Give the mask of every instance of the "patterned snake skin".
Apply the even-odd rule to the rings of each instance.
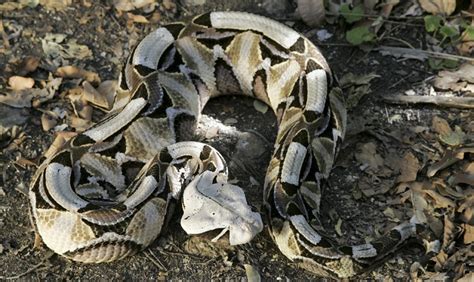
[[[392,251],[416,231],[416,223],[403,223],[370,244],[351,246],[336,246],[325,236],[319,218],[319,205],[322,183],[328,178],[345,133],[346,109],[327,62],[317,48],[307,39],[287,26],[261,16],[239,12],[212,12],[195,17],[189,24],[175,23],[163,26],[146,36],[135,48],[127,60],[121,73],[113,110],[100,122],[73,138],[67,145],[45,161],[38,170],[32,182],[29,195],[36,229],[47,246],[58,254],[77,261],[95,263],[117,260],[143,249],[156,239],[166,221],[170,201],[179,199],[188,188],[214,183],[227,183],[227,168],[224,160],[216,150],[205,144],[188,141],[208,100],[219,95],[243,95],[253,97],[269,105],[275,114],[279,125],[273,153],[267,170],[263,194],[271,237],[284,255],[301,266],[319,275],[337,277],[351,277]],[[254,222],[253,228],[261,229],[261,222]]]

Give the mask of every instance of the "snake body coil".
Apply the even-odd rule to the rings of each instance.
[[[318,230],[323,230],[318,219],[321,183],[328,177],[345,133],[346,121],[346,110],[327,63],[317,48],[305,37],[284,25],[264,17],[240,12],[213,12],[198,16],[188,24],[176,23],[163,26],[146,36],[131,53],[121,73],[114,108],[103,120],[75,137],[63,148],[43,163],[36,174],[30,188],[32,212],[36,227],[46,245],[56,252],[73,260],[85,262],[106,262],[122,258],[148,246],[161,232],[170,200],[179,198],[184,190],[195,178],[212,173],[210,182],[226,182],[227,168],[220,154],[210,146],[195,142],[180,142],[188,136],[199,119],[201,111],[210,98],[226,94],[250,96],[266,103],[273,109],[279,125],[273,154],[267,172],[264,187],[264,198],[271,236],[283,254],[293,261],[319,275],[342,277],[349,277],[362,271],[366,266],[392,250],[415,231],[415,224],[403,224],[392,230],[388,235],[369,244],[346,247],[333,246]]]

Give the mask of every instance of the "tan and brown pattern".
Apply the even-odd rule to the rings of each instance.
[[[74,260],[85,262],[107,262],[122,258],[146,247],[160,234],[170,200],[179,198],[182,192],[191,181],[205,171],[212,171],[216,178],[226,179],[227,168],[220,154],[208,145],[194,142],[183,142],[200,118],[200,112],[211,97],[230,94],[251,96],[268,104],[277,116],[279,127],[274,150],[267,172],[263,195],[270,233],[281,252],[291,260],[319,275],[338,277],[353,276],[394,249],[416,231],[416,223],[405,223],[395,228],[386,236],[370,244],[345,247],[335,245],[318,231],[323,229],[318,218],[322,182],[327,180],[345,133],[346,109],[327,63],[317,48],[307,39],[287,26],[261,16],[238,12],[212,12],[197,17],[189,24],[174,23],[159,28],[144,38],[132,52],[122,71],[113,111],[100,122],[74,138],[61,150],[44,162],[37,172],[30,188],[31,207],[36,228],[46,245],[57,253]]]

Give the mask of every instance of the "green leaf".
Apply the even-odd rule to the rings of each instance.
[[[363,15],[364,11],[362,5],[358,5],[354,7],[351,9],[349,4],[342,4],[340,8],[340,12],[345,19],[346,23],[353,23],[363,18]]]
[[[460,63],[460,61],[455,59],[443,59],[443,66],[448,69],[454,69],[459,67]]]
[[[459,32],[455,27],[443,25],[440,29],[440,34],[444,36],[445,37],[454,38],[458,36],[459,36]]]
[[[474,41],[474,26],[467,26],[464,32],[463,33],[463,40],[466,41]]]
[[[427,32],[433,32],[440,28],[442,19],[440,16],[433,15],[429,15],[424,17],[425,28]]]
[[[466,135],[459,126],[455,126],[455,131],[452,132],[448,134],[442,135],[439,136],[440,141],[450,146],[457,146],[463,143],[465,139]]]
[[[368,26],[359,26],[361,27],[356,27],[346,32],[346,40],[350,43],[354,45],[359,45],[365,42],[369,42],[374,40],[376,38],[375,34],[371,31],[370,31]]]
[[[431,69],[436,70],[449,69],[453,69],[458,67],[460,63],[460,61],[458,60],[449,59],[429,58],[428,62]]]

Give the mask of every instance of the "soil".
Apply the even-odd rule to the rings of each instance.
[[[252,265],[264,280],[302,280],[317,279],[314,275],[297,267],[281,254],[267,232],[262,232],[249,244],[231,247],[222,239],[216,244],[209,242],[209,236],[188,236],[179,226],[179,211],[175,213],[167,229],[153,245],[143,252],[114,263],[86,265],[72,262],[52,254],[46,247],[34,248],[35,234],[29,219],[27,189],[35,167],[21,167],[14,161],[21,157],[36,161],[52,142],[52,134],[42,131],[40,120],[41,112],[34,108],[18,110],[27,120],[21,128],[27,138],[16,149],[0,154],[0,185],[4,193],[0,198],[0,277],[13,277],[21,275],[21,279],[87,280],[106,279],[133,280],[178,279],[206,280],[211,278],[240,279],[247,277],[244,265]],[[373,141],[382,155],[397,154],[401,157],[412,146],[401,141],[407,137],[414,144],[423,141],[409,129],[418,126],[429,127],[433,116],[465,116],[467,111],[420,106],[395,106],[383,103],[382,97],[399,94],[414,87],[420,91],[430,91],[426,79],[433,75],[425,62],[414,60],[401,60],[391,56],[383,56],[378,52],[349,45],[344,39],[344,26],[327,25],[317,29],[325,29],[333,35],[328,41],[319,42],[313,29],[283,13],[269,14],[259,1],[210,1],[182,1],[176,5],[176,10],[162,8],[160,23],[185,20],[194,15],[211,10],[238,10],[263,14],[293,25],[298,32],[310,35],[310,39],[319,46],[338,78],[349,72],[356,74],[376,73],[379,77],[372,81],[372,93],[363,97],[349,113],[349,134],[323,197],[322,211],[328,231],[339,243],[363,243],[365,238],[373,238],[397,224],[383,212],[391,204],[406,219],[410,217],[411,204],[393,204],[387,195],[360,196],[356,183],[364,174],[354,157],[354,147]],[[47,33],[61,33],[77,39],[78,43],[87,45],[93,52],[92,58],[81,60],[70,60],[69,63],[98,73],[102,80],[117,78],[123,61],[134,43],[155,28],[158,24],[137,24],[131,35],[124,16],[118,15],[109,0],[89,7],[76,3],[60,11],[49,11],[40,6],[4,13],[0,18],[22,27],[24,35],[9,43],[12,49],[0,58],[0,70],[4,70],[11,59],[32,56],[42,58],[44,65],[50,65],[42,52],[40,39]],[[246,192],[249,203],[259,211],[262,202],[261,189],[276,130],[276,119],[269,110],[264,114],[255,110],[252,100],[235,97],[213,99],[204,111],[207,117],[227,124],[230,133],[206,137],[206,123],[201,123],[202,139],[216,147],[229,162],[231,175]],[[415,245],[408,245],[360,278],[374,279],[393,278],[408,279],[410,265],[422,256],[422,249]],[[400,38],[416,46],[423,45],[423,27],[422,23],[414,26],[401,24],[391,30],[391,37]],[[42,108],[58,107],[72,111],[68,100],[58,96],[44,104]],[[246,140],[255,145],[253,149],[256,157],[246,157],[242,152],[248,148]],[[8,76],[0,73],[0,83],[5,86]],[[90,20],[78,24],[78,18],[90,15]],[[36,76],[47,76],[48,70],[42,69]],[[397,175],[389,175],[383,181],[394,181]],[[394,121],[388,118],[399,114],[402,118]],[[95,110],[93,119],[98,119],[101,114]],[[340,220],[340,233],[334,228]],[[194,2],[205,2],[205,5],[193,5]]]

